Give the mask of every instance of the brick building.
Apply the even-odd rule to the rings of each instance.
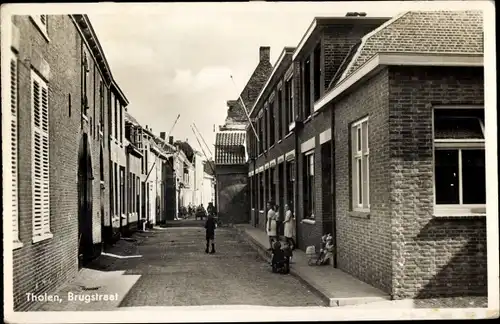
[[[331,111],[332,128],[335,134],[333,146],[336,232],[338,267],[389,293],[395,298],[486,294],[486,257],[483,51],[483,22],[481,12],[408,12],[394,18],[365,37],[339,79],[314,107],[315,111]]]
[[[220,220],[233,223],[249,222],[250,217],[249,212],[248,183],[248,170],[246,152],[246,127],[249,123],[247,115],[248,111],[253,105],[272,70],[272,66],[270,62],[270,47],[259,47],[259,62],[237,100],[231,100],[227,102],[228,108],[228,114],[224,125],[219,127],[219,131],[216,135],[215,152],[216,206]]]
[[[283,212],[284,202],[290,202],[293,207],[294,195],[294,173],[293,162],[295,147],[295,140],[289,126],[294,118],[292,102],[294,95],[292,81],[293,70],[292,63],[292,55],[294,48],[285,48],[278,59],[267,82],[264,86],[249,114],[250,118],[254,121],[253,130],[251,124],[246,127],[246,135],[248,139],[250,196],[251,216],[251,223],[255,226],[265,230],[266,220],[266,202],[272,201],[280,204],[280,212]],[[255,138],[254,128],[259,138]]]
[[[249,173],[256,189],[260,187],[260,191],[254,191],[251,199],[258,211],[253,223],[264,229],[266,220],[265,209],[267,200],[275,202],[280,206],[280,214],[283,215],[285,202],[290,204],[297,220],[297,243],[299,248],[304,249],[311,244],[319,248],[321,234],[332,232],[332,190],[330,186],[332,170],[331,159],[331,148],[328,142],[331,136],[330,112],[313,112],[313,103],[322,96],[336,75],[341,62],[347,60],[363,36],[390,18],[380,18],[351,16],[345,17],[315,18],[296,48],[285,48],[277,63],[271,76],[252,110],[252,118],[256,118],[255,126],[261,139],[259,144],[255,139],[251,139],[255,160],[249,166]],[[250,136],[254,132],[248,128],[247,132]]]
[[[361,16],[316,18],[294,52],[285,49],[251,113],[262,143],[251,137],[252,129],[246,128],[250,141],[249,180],[252,185],[251,196],[252,225],[263,228],[264,215],[263,206],[267,200],[277,201],[280,206],[292,201],[297,219],[297,239],[300,249],[319,244],[321,234],[332,233],[336,243],[335,266],[381,289],[397,298],[485,294],[487,285],[486,260],[483,51],[482,17],[480,12],[408,12],[391,19]],[[287,93],[287,80],[291,80],[293,95],[278,99],[281,90]],[[289,105],[286,99],[292,102],[294,120],[287,120]],[[295,168],[286,167],[293,156]]]
[[[8,95],[11,106],[7,117],[10,121],[11,129],[8,139],[11,144],[7,171],[13,190],[8,194],[12,205],[14,243],[13,262],[14,310],[31,310],[37,306],[26,298],[26,293],[40,294],[53,292],[63,283],[74,276],[83,263],[99,254],[106,236],[105,225],[109,214],[108,165],[110,158],[108,135],[110,131],[109,124],[110,89],[116,84],[113,79],[102,50],[87,17],[83,15],[28,15],[11,17],[12,24],[6,24],[12,36],[8,49],[10,68],[10,79]]]

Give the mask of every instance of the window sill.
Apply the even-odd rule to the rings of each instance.
[[[270,150],[274,148],[276,144],[272,144],[269,148],[268,150]]]
[[[311,115],[305,119],[303,123],[304,125],[311,121],[313,116]]]
[[[307,224],[315,225],[314,224],[316,223],[314,219],[304,219],[303,218],[302,223]]]
[[[34,236],[32,239],[32,243],[35,243],[50,239],[54,238],[52,233],[45,233],[45,234],[37,236]]]
[[[13,250],[16,250],[23,247],[23,243],[17,240],[13,242]]]
[[[350,211],[348,214],[348,216],[356,218],[369,219],[370,219],[370,211]]]
[[[285,135],[284,139],[286,139],[292,135],[294,133],[291,131],[286,135]]]
[[[440,206],[438,207],[434,207],[434,211],[433,216],[436,218],[453,218],[486,217],[486,206],[460,207],[448,206],[446,207]]]
[[[481,218],[486,217],[486,214],[478,213],[442,213],[444,214],[438,213],[434,213],[433,217],[436,218]]]

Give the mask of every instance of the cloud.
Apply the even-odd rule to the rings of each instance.
[[[202,92],[230,85],[230,80],[231,70],[226,67],[211,66],[202,68],[198,73],[194,74],[191,70],[183,69],[176,69],[173,78],[165,80],[165,93],[173,94],[181,92],[182,93],[202,93]]]

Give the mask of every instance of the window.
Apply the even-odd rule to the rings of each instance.
[[[115,214],[115,209],[114,202],[115,200],[114,196],[115,196],[114,192],[115,188],[114,178],[114,163],[110,163],[110,212],[113,218]]]
[[[40,78],[33,70],[31,73],[32,113],[32,173],[33,225],[33,241],[36,242],[51,237],[50,228],[50,206],[49,183],[49,106],[48,87],[45,81]]]
[[[264,151],[268,151],[267,150],[269,146],[269,139],[268,141],[269,130],[268,123],[269,119],[268,114],[268,110],[266,106],[264,109],[263,118],[264,122],[263,123],[263,127],[264,143],[263,145]]]
[[[314,199],[315,199],[314,180],[314,155],[313,151],[304,154],[304,218],[309,218],[314,219],[315,204]]]
[[[320,98],[321,92],[321,44],[318,44],[315,49],[314,52],[314,83],[314,101],[316,101]],[[311,113],[313,112],[308,112]]]
[[[120,102],[119,105],[119,112],[120,122],[119,135],[120,143],[123,143],[123,110],[124,108]]]
[[[48,19],[48,15],[31,15],[31,17],[33,21],[37,27],[44,37],[48,40],[48,30],[47,25]]]
[[[262,171],[259,175],[259,202],[260,210],[265,210],[265,179],[264,174]]]
[[[264,139],[263,134],[263,118],[262,116],[258,118],[258,126],[259,136],[258,151],[260,155],[263,151],[263,143]]]
[[[308,58],[305,62],[303,66],[304,71],[304,77],[303,81],[304,89],[304,104],[303,108],[304,118],[306,118],[310,116],[311,108],[311,88],[310,71],[311,67],[310,58]]]
[[[270,177],[269,182],[270,188],[269,193],[270,191],[270,200],[276,204],[277,203],[276,194],[276,172],[274,167],[270,167],[269,176]]]
[[[275,143],[275,112],[276,114],[275,107],[275,101],[273,101],[269,104],[269,108],[268,106],[270,120],[269,120],[270,146],[274,145]]]
[[[475,109],[446,108],[442,109],[438,108],[434,109],[434,174],[435,210],[436,214],[449,216],[457,214],[484,214],[486,201],[486,185],[484,135],[484,108]]]
[[[282,91],[281,87],[278,91],[277,98],[277,106],[278,126],[278,135],[277,139],[280,140],[282,139],[284,131],[283,130],[283,122],[282,95]]]
[[[114,121],[114,126],[113,124],[114,132],[114,137],[116,141],[118,138],[118,102],[116,97],[114,95],[113,100],[113,101]]]
[[[119,209],[120,211],[120,215],[125,214],[126,210],[125,212],[125,189],[126,191],[125,184],[125,168],[120,166],[120,198],[119,203],[120,205]]]
[[[369,194],[369,167],[368,118],[365,118],[353,124],[351,129],[352,131],[351,136],[352,140],[351,144],[352,160],[352,209],[356,211],[368,211],[370,207]]]
[[[99,83],[99,107],[100,111],[99,130],[102,134],[104,134],[105,108],[105,97],[104,84],[102,80],[100,80]]]
[[[11,52],[10,63],[10,88],[8,92],[11,112],[10,138],[11,148],[11,190],[12,224],[13,242],[19,242],[19,225],[18,202],[18,65],[17,56]]]
[[[86,117],[87,113],[88,108],[89,110],[88,89],[89,84],[88,79],[90,70],[89,63],[86,51],[84,50],[83,49],[82,58],[82,65],[81,69],[82,77],[82,112]]]
[[[287,202],[291,204],[290,207],[292,208],[294,200],[294,192],[295,172],[295,164],[293,160],[292,161],[288,161],[286,164],[286,171],[287,175],[286,179],[287,185],[286,183],[287,197]]]
[[[293,82],[292,77],[286,82],[285,87],[285,94],[286,98],[285,98],[286,120],[286,129],[285,133],[289,132],[288,126],[295,120],[295,117],[293,111]]]

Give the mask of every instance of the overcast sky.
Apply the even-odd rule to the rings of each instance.
[[[172,3],[133,5],[120,4],[113,10],[89,12],[89,17],[105,53],[114,77],[130,101],[129,111],[143,126],[148,125],[155,134],[170,130],[178,113],[180,118],[171,135],[178,139],[188,139],[195,149],[200,149],[189,125],[195,123],[213,152],[215,137],[213,127],[223,124],[227,110],[226,101],[237,98],[257,64],[259,55],[259,46],[271,46],[271,63],[274,65],[284,46],[297,46],[315,16],[344,16],[347,11],[364,11],[369,16],[393,16],[410,8],[422,8],[422,3],[373,2],[369,3],[352,2],[348,3],[272,3],[254,2],[250,3]],[[234,78],[237,88],[231,83],[230,75]]]

